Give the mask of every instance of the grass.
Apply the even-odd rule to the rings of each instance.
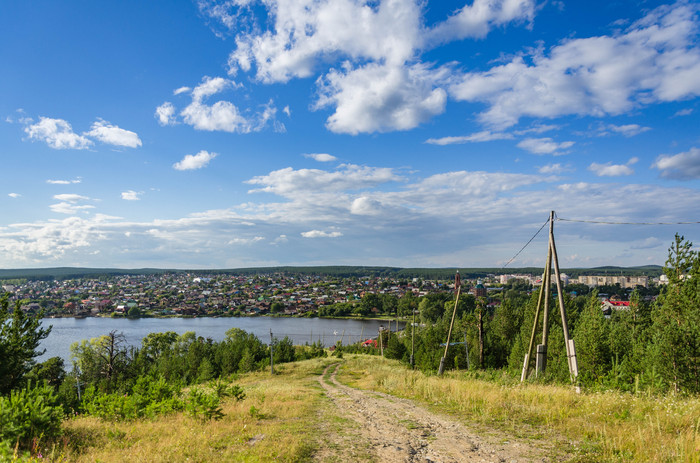
[[[384,392],[421,401],[441,410],[455,415],[469,425],[479,424],[485,429],[496,428],[503,432],[529,439],[541,439],[556,442],[557,447],[564,445],[575,461],[664,462],[700,463],[700,398],[669,395],[662,397],[606,392],[576,394],[570,387],[534,384],[500,385],[493,382],[471,378],[457,372],[448,372],[444,377],[428,376],[408,369],[396,362],[374,357],[348,357],[339,374],[339,379],[356,387]]]
[[[161,417],[156,420],[143,420],[113,423],[90,417],[80,417],[64,422],[65,442],[63,456],[69,462],[171,462],[176,461],[209,462],[233,461],[240,462],[264,462],[271,461],[294,462],[308,461],[320,445],[321,424],[316,418],[317,412],[326,403],[316,379],[330,361],[323,359],[278,366],[274,376],[264,372],[242,375],[236,382],[245,389],[246,397],[244,401],[223,400],[224,418],[218,421],[200,421],[181,413]]]
[[[537,384],[504,384],[450,371],[442,377],[426,375],[380,357],[347,355],[342,362],[338,377],[344,383],[367,390],[387,393],[423,402],[432,408],[451,415],[482,435],[498,440],[522,439],[548,449],[552,459],[579,462],[671,462],[700,463],[700,398],[672,396],[656,397],[606,392],[577,394],[568,387]],[[357,424],[337,414],[318,381],[327,366],[339,363],[339,359],[331,357],[276,366],[275,376],[266,371],[242,375],[235,381],[245,390],[245,401],[223,400],[224,418],[218,421],[200,421],[180,412],[155,419],[113,423],[92,417],[78,417],[63,422],[63,437],[42,450],[43,457],[31,461],[104,462],[227,462],[302,462],[314,459],[325,462],[372,461],[373,455],[368,443],[361,438]],[[400,423],[412,430],[417,424],[407,420]]]

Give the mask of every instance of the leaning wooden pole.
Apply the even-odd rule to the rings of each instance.
[[[461,279],[458,270],[455,277],[456,297],[452,316],[450,325],[444,354],[441,359],[438,374],[442,375],[444,371],[444,364],[448,351],[450,343],[451,335],[454,323],[457,308],[461,291]]]
[[[541,309],[545,291],[547,269],[551,266],[551,252],[548,252],[545,266],[545,270],[543,274],[543,278],[538,299],[533,327],[528,348],[528,352],[525,357],[521,377],[521,382],[527,379],[529,370],[529,365],[532,358],[535,345],[535,340],[539,319],[540,311]]]
[[[554,269],[555,273],[562,325],[567,355],[567,358],[571,381],[575,382],[578,372],[577,361],[575,351],[574,341],[570,338],[566,313],[564,303],[560,272],[556,248],[553,232],[553,228],[550,228],[549,248],[553,258]],[[554,217],[554,211],[552,211],[551,216]]]

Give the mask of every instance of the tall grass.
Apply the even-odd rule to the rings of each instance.
[[[277,367],[275,376],[266,371],[239,376],[235,382],[243,387],[247,398],[241,401],[230,399],[222,402],[224,417],[217,421],[204,421],[192,418],[184,413],[178,413],[151,420],[145,419],[128,422],[111,422],[92,417],[80,417],[64,422],[65,448],[61,456],[70,462],[164,462],[185,461],[208,462],[234,461],[239,462],[259,462],[278,461],[287,462],[308,461],[319,443],[319,424],[314,418],[322,400],[316,379],[328,361],[317,359]]]
[[[469,423],[478,423],[525,436],[550,438],[569,443],[569,450],[576,461],[665,462],[700,462],[700,398],[671,395],[661,397],[611,392],[577,393],[570,388],[550,385],[532,384],[507,385],[471,378],[457,372],[450,372],[442,377],[430,376],[408,369],[396,362],[374,357],[348,357],[340,378],[358,387],[383,391],[392,394],[422,401],[457,415]]]

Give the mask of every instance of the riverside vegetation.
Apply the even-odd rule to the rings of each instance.
[[[330,363],[342,362],[339,379],[353,387],[380,391],[421,402],[487,435],[495,433],[541,443],[555,461],[700,461],[700,254],[677,235],[664,270],[670,282],[655,302],[647,303],[634,294],[629,309],[605,318],[595,295],[564,298],[579,357],[581,395],[575,393],[569,382],[561,327],[552,322],[547,375],[520,385],[519,375],[533,320],[537,295],[509,294],[494,312],[482,300],[463,295],[458,302],[455,333],[467,341],[469,359],[465,347],[449,349],[446,365],[453,368],[440,378],[436,375],[454,304],[443,293],[414,299],[420,322],[415,332],[383,333],[381,341],[387,359],[378,357],[378,348],[338,345],[331,356],[320,344],[294,347],[289,339],[275,340],[272,352],[276,374],[269,374],[270,349],[256,337],[235,328],[219,343],[193,334],[155,333],[145,338],[140,348],[126,348],[119,332],[76,344],[71,348],[78,367],[67,373],[58,357],[37,365],[33,363],[39,341],[48,334],[35,317],[1,303],[0,325],[0,459],[15,461],[252,461],[312,461],[325,444],[321,430],[343,433],[343,417],[335,415],[319,388],[317,378]],[[416,370],[408,365],[413,345]]]

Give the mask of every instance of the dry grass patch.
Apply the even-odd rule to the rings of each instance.
[[[569,446],[577,461],[597,461],[700,462],[700,398],[675,396],[655,397],[608,392],[576,394],[570,387],[532,384],[505,386],[486,381],[467,378],[458,372],[450,372],[443,377],[429,376],[408,369],[397,362],[367,356],[355,357],[347,356],[346,363],[341,370],[340,378],[360,388],[377,390],[412,399],[417,399],[459,416],[467,423],[478,423],[532,439],[543,438],[556,440]]]
[[[316,450],[319,442],[318,424],[314,417],[323,400],[315,379],[326,363],[322,359],[278,366],[275,376],[262,372],[242,376],[235,381],[245,389],[246,397],[243,401],[223,400],[222,407],[225,415],[220,421],[202,421],[180,413],[161,417],[155,420],[143,420],[113,423],[90,417],[81,417],[63,423],[68,445],[67,460],[78,462],[173,462],[177,461],[208,462],[233,461],[237,462],[308,461]]]

